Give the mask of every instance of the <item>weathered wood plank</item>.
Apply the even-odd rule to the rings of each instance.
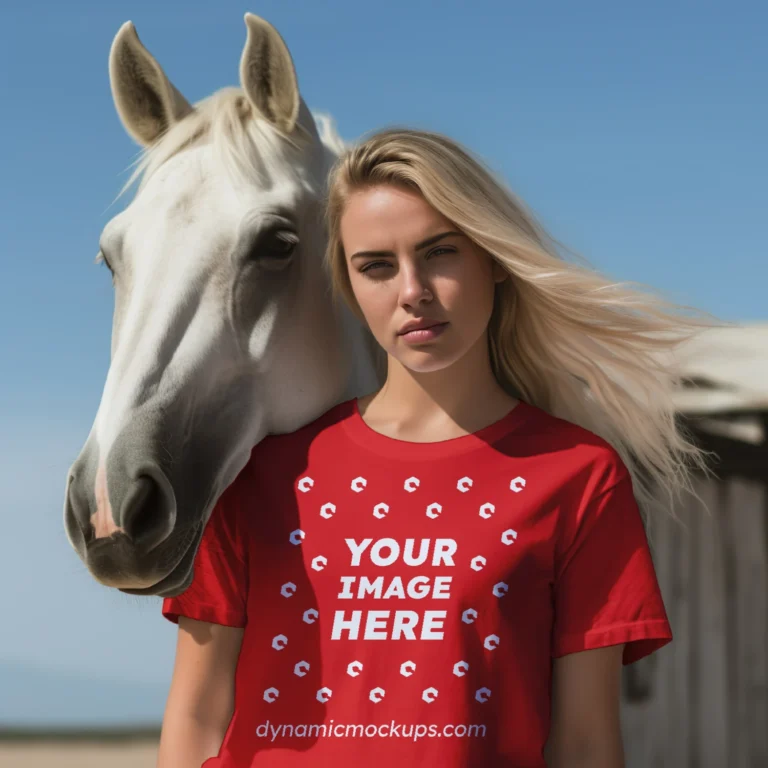
[[[743,731],[745,727],[743,708],[745,701],[743,682],[740,676],[739,649],[739,582],[737,571],[739,554],[741,549],[740,536],[734,529],[734,514],[732,486],[732,476],[721,486],[720,493],[723,512],[719,519],[722,540],[724,544],[724,567],[726,598],[726,618],[728,669],[727,733],[730,741],[729,746],[730,763],[735,768],[749,768],[746,742]]]
[[[768,536],[766,521],[768,510],[768,494],[764,485],[734,477],[729,485],[728,500],[729,515],[726,522],[732,544],[736,549],[734,560],[735,582],[735,665],[730,693],[734,743],[734,768],[762,768],[768,765]]]
[[[671,732],[673,720],[671,710],[673,699],[672,693],[673,673],[676,658],[681,652],[677,630],[679,606],[674,594],[677,565],[677,538],[680,533],[680,522],[674,519],[671,510],[660,510],[651,524],[651,547],[656,572],[673,635],[672,642],[646,659],[653,662],[650,709],[646,713],[648,725],[648,747],[638,749],[637,768],[664,768],[668,763],[667,756],[671,740],[680,736]]]
[[[689,768],[691,764],[691,691],[692,613],[695,606],[696,583],[692,574],[695,563],[694,550],[700,512],[692,507],[692,500],[685,498],[675,506],[674,512],[678,520],[673,520],[668,529],[668,559],[665,566],[660,569],[660,580],[673,634],[673,642],[659,652],[662,662],[660,674],[664,679],[664,701],[656,715],[654,730],[657,734],[650,764],[656,768]],[[661,532],[655,546],[661,548]]]
[[[667,726],[666,717],[658,715],[664,705],[668,680],[664,679],[665,664],[669,665],[670,645],[624,668],[622,680],[622,732],[624,744],[626,768],[649,768],[654,765],[654,755],[661,755],[660,745],[664,740],[664,730]],[[651,549],[655,568],[666,607],[671,561],[669,528],[677,524],[667,510],[659,509],[651,523]]]
[[[728,679],[726,623],[726,598],[722,540],[720,534],[720,519],[723,515],[718,484],[715,480],[699,478],[696,483],[697,490],[709,511],[697,505],[696,509],[700,514],[696,543],[698,549],[696,576],[698,583],[697,605],[699,624],[694,629],[694,641],[699,647],[693,674],[699,683],[696,712],[698,764],[702,768],[723,768],[732,764],[729,758],[728,717]]]

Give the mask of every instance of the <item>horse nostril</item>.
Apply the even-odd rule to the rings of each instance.
[[[133,483],[123,502],[120,515],[120,525],[139,551],[145,554],[165,540],[173,530],[175,521],[175,504],[169,484],[159,471],[149,467]]]

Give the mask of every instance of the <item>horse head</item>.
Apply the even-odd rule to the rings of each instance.
[[[263,19],[246,13],[247,38],[240,61],[240,87],[224,88],[193,106],[184,98],[140,41],[132,22],[125,22],[113,40],[109,60],[110,83],[117,112],[125,129],[144,149],[128,185],[140,178],[135,197],[101,232],[99,258],[112,272],[115,297],[110,365],[92,428],[66,479],[64,519],[68,540],[96,580],[129,594],[172,596],[190,584],[194,555],[215,502],[248,461],[253,447],[269,433],[288,433],[308,423],[338,402],[375,387],[372,352],[364,327],[347,308],[333,303],[322,260],[326,239],[322,212],[328,170],[343,144],[326,120],[321,132],[300,94],[292,56],[279,33]]]

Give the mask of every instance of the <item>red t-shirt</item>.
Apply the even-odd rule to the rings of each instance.
[[[412,443],[383,436],[364,423],[354,398],[332,408],[315,421],[290,434],[268,436],[253,448],[250,460],[213,509],[194,562],[194,583],[180,596],[163,600],[162,615],[176,623],[180,615],[245,629],[235,675],[235,710],[218,755],[203,762],[206,768],[315,768],[322,766],[481,768],[545,768],[542,750],[549,732],[552,658],[573,652],[626,642],[622,663],[631,663],[670,642],[672,635],[628,471],[614,449],[595,434],[523,402],[494,424],[469,435],[434,443]]]

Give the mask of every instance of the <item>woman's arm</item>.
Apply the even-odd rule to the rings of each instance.
[[[159,746],[157,768],[199,768],[206,759],[217,754],[234,711],[234,680],[244,629],[215,624],[180,616],[174,669],[164,715]]]
[[[552,695],[553,696],[551,729],[545,752],[548,768],[625,768],[620,721],[620,693],[622,656],[624,644],[610,646],[571,653],[554,659]]]

